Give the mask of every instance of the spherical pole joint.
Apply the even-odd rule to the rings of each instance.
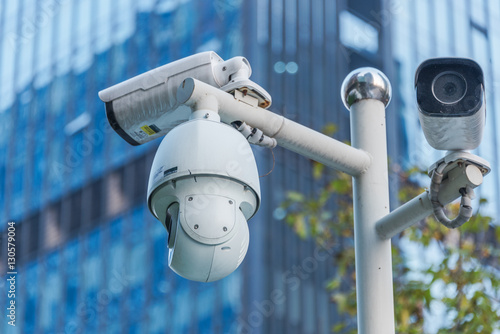
[[[362,67],[364,68],[359,68],[349,73],[346,77],[342,84],[341,91],[341,96],[345,107],[349,110],[354,103],[367,99],[373,99],[381,101],[387,107],[391,99],[392,91],[391,85],[386,75],[379,70],[371,67]]]

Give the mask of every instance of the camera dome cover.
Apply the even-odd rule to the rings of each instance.
[[[208,119],[198,118],[179,125],[166,135],[159,147],[153,162],[148,185],[148,205],[151,211],[164,225],[169,233],[169,266],[178,274],[191,280],[206,282],[223,278],[235,270],[241,263],[247,251],[249,239],[247,220],[253,216],[257,210],[260,202],[260,190],[258,172],[254,156],[249,144],[242,134],[228,125]]]

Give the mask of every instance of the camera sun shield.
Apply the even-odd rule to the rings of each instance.
[[[423,62],[416,71],[415,82],[416,95],[420,120],[426,139],[433,148],[440,150],[471,150],[477,147],[481,142],[485,119],[484,80],[483,73],[479,65],[472,60],[463,58],[434,58]]]

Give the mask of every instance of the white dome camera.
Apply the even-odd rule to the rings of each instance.
[[[249,62],[243,57],[234,57],[225,61],[213,51],[193,55],[162,66],[100,91],[99,96],[104,103],[110,126],[125,140],[132,145],[140,145],[164,135],[153,162],[148,187],[148,205],[154,216],[162,222],[168,231],[169,265],[176,273],[190,280],[206,282],[220,279],[230,274],[239,266],[247,252],[249,237],[247,222],[257,211],[260,201],[259,177],[254,156],[248,141],[267,147],[275,147],[276,141],[239,121],[239,130],[220,122],[217,99],[213,96],[205,96],[193,106],[184,105],[177,97],[178,87],[184,87],[186,78],[193,78],[236,96],[241,95],[257,107],[266,108],[271,105],[271,96],[261,87],[249,79],[252,71]]]
[[[478,64],[472,60],[463,58],[435,58],[424,61],[417,69],[415,79],[415,87],[420,121],[427,141],[434,148],[440,150],[472,150],[479,146],[482,138],[485,121],[485,97],[483,72]]]
[[[258,172],[254,156],[249,144],[242,134],[232,127],[219,122],[219,115],[209,111],[199,110],[192,114],[192,119],[173,128],[165,137],[159,147],[153,162],[148,187],[148,205],[153,215],[163,223],[168,231],[169,265],[176,273],[187,279],[204,282],[215,281],[232,273],[241,263],[247,251],[249,240],[249,233],[247,222],[257,211],[260,201],[260,190]]]

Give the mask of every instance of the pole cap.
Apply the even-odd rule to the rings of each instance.
[[[352,105],[360,100],[369,99],[375,99],[381,101],[387,107],[391,99],[392,91],[391,85],[385,74],[379,70],[371,67],[363,67],[354,70],[347,75],[342,84],[341,91],[341,96],[345,107],[349,110]]]

